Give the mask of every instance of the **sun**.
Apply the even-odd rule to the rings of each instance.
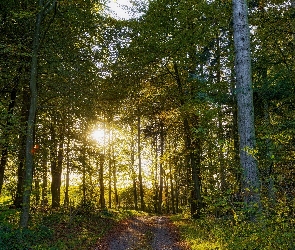
[[[102,143],[104,142],[105,136],[105,131],[103,129],[99,129],[99,128],[95,130],[91,133],[91,137],[96,141],[101,144]]]

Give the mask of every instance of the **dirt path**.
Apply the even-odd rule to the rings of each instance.
[[[149,217],[138,217],[132,218],[122,222],[110,231],[105,238],[102,239],[95,250],[188,250],[189,248],[185,246],[184,242],[181,242],[178,235],[176,227],[171,223],[168,217],[164,216],[155,216]]]

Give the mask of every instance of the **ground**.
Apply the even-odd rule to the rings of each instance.
[[[140,217],[136,217],[130,218],[121,222],[117,225],[99,242],[97,248],[94,250],[188,250],[189,248],[185,243],[181,241],[176,227],[175,227],[167,216],[142,216]]]

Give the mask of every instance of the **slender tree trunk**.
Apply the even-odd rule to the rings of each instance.
[[[63,152],[64,136],[62,130],[60,137],[58,147],[57,147],[56,143],[56,139],[55,128],[53,124],[51,127],[51,132],[53,147],[52,145],[51,156],[51,168],[52,180],[51,184],[52,202],[52,208],[56,208],[60,207],[60,196],[61,180],[62,172]]]
[[[41,202],[43,206],[47,206],[48,205],[47,190],[48,181],[47,178],[47,174],[48,170],[47,165],[47,159],[48,155],[47,154],[47,150],[45,154],[44,153],[44,158],[42,164],[42,194],[42,200]]]
[[[154,142],[152,147],[154,147],[155,154],[153,158],[154,158],[155,173],[154,176],[154,185],[155,189],[154,194],[154,211],[155,213],[159,213],[158,209],[159,199],[159,194],[158,177],[158,135],[156,134],[153,142]]]
[[[219,109],[218,114],[218,138],[220,139],[221,143],[221,145],[219,145],[219,153],[218,151],[219,157],[219,161],[220,169],[219,167],[220,177],[220,187],[222,192],[224,192],[226,189],[225,169],[225,165],[223,147],[223,133],[222,114],[222,109]],[[217,62],[216,77],[216,83],[219,84],[221,83],[221,58],[219,30],[216,37],[217,50],[216,51]]]
[[[104,158],[105,158],[104,154],[100,154],[100,158],[99,163],[100,163],[99,174],[100,193],[100,197],[99,201],[101,209],[105,209],[106,206],[105,201],[104,184],[104,170],[103,172],[104,166]]]
[[[43,11],[39,11],[36,18],[35,30],[33,39],[32,60],[31,65],[30,88],[30,106],[27,127],[26,152],[26,159],[25,178],[24,183],[23,202],[22,211],[20,219],[20,228],[27,228],[28,226],[30,205],[30,200],[32,184],[33,162],[33,155],[32,150],[34,146],[34,129],[36,116],[37,104],[37,96],[38,98],[37,89],[37,73],[38,57],[39,45],[41,29],[41,24],[43,16]],[[39,0],[39,7],[42,8],[43,6],[43,1]]]
[[[227,188],[226,185],[226,174],[224,157],[223,144],[223,142],[219,146],[219,153],[218,151],[219,157],[219,161],[220,169],[219,167],[220,179],[220,188],[223,193]],[[223,141],[223,129],[222,120],[222,115],[221,110],[219,110],[218,119],[218,128],[219,138]]]
[[[162,213],[163,194],[163,184],[164,186],[163,177],[164,173],[163,164],[164,146],[164,137],[163,124],[161,120],[160,123],[160,158],[159,171],[160,169],[159,176],[159,192],[158,197],[159,201],[158,208],[158,213]]]
[[[26,134],[24,131],[20,131],[19,134],[19,142],[18,163],[17,178],[17,182],[16,193],[14,201],[14,205],[17,209],[22,207],[23,193],[23,189],[25,174],[25,165],[26,143]],[[21,118],[21,122],[20,122],[23,127],[26,123],[28,118],[29,112],[29,96],[27,88],[24,88],[22,92],[22,97]]]
[[[67,141],[66,154],[66,181],[65,190],[64,205],[67,206],[69,205],[69,192],[70,176],[70,160],[69,153],[70,149],[69,147],[70,143],[69,138],[69,134],[66,136],[68,137]]]
[[[272,146],[272,142],[269,131],[271,130],[271,125],[269,109],[267,97],[263,96],[263,105],[264,121],[265,127],[266,139],[265,144],[266,142],[266,166],[264,170],[264,173],[262,178],[266,181],[266,185],[268,189],[268,196],[270,203],[271,206],[274,206],[275,200],[275,190],[274,186],[273,169],[274,161],[272,157],[273,155]],[[267,89],[266,83],[268,80],[267,69],[266,67],[262,69],[261,74],[261,79],[263,82],[264,87],[262,88]]]
[[[136,174],[134,169],[135,157],[134,140],[133,128],[131,125],[131,145],[130,149],[131,153],[130,157],[131,161],[130,167],[132,176],[133,186],[133,191],[134,209],[137,210],[138,210],[138,202],[137,191],[136,178]]]
[[[111,150],[111,129],[109,129],[108,145],[108,171],[109,169],[108,178],[108,208],[111,208],[112,206],[112,167]]]
[[[81,154],[82,173],[82,205],[85,206],[86,204],[86,199],[87,201],[86,194],[86,188],[87,190],[86,185],[86,150],[85,143],[82,147]]]
[[[170,213],[170,203],[169,194],[168,181],[169,183],[168,179],[168,175],[165,175],[164,178],[164,184],[165,196],[166,212],[167,214]]]
[[[243,186],[244,200],[247,206],[248,206],[255,210],[255,209],[260,202],[260,194],[259,190],[260,186],[259,181],[257,163],[254,156],[255,142],[254,114],[253,99],[251,64],[250,47],[250,34],[249,29],[247,4],[245,0],[233,0],[233,12],[234,34],[234,42],[236,55],[235,62],[235,67],[237,86],[238,117],[238,123],[240,143],[240,162],[243,172]]]
[[[117,172],[116,163],[114,159],[114,151],[113,153],[113,176],[114,192],[114,196],[115,206],[117,210],[119,206],[119,199],[117,187]]]
[[[41,179],[37,178],[35,180],[35,191],[36,201],[35,205],[38,206],[40,202],[40,180]]]
[[[143,211],[145,210],[144,195],[143,185],[142,176],[142,171],[141,154],[141,122],[140,115],[138,115],[137,125],[138,139],[137,144],[138,142],[138,168],[139,174],[138,172],[139,186],[140,196],[141,206],[141,210]]]
[[[170,184],[171,200],[172,212],[174,215],[176,211],[175,210],[175,194],[173,180],[172,166],[172,162],[169,162],[169,174]]]

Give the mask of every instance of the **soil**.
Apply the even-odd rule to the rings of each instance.
[[[181,241],[176,227],[175,227],[167,216],[144,216],[142,217],[136,217],[123,221],[118,224],[111,230],[107,234],[98,244],[97,248],[94,250],[187,250],[191,249],[184,243],[186,242]]]

